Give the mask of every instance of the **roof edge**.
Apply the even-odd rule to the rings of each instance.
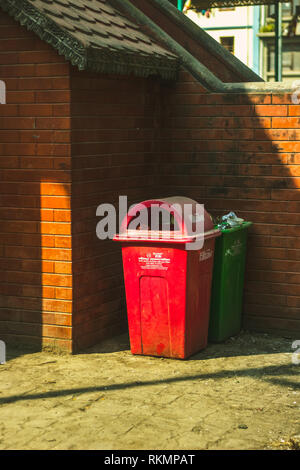
[[[47,17],[35,7],[26,0],[0,0],[0,7],[18,22],[29,30],[35,33],[44,41],[52,46],[62,55],[74,65],[76,65],[80,70],[85,69],[87,64],[86,51],[83,44],[71,35],[61,28],[53,21]]]
[[[141,11],[134,6],[130,0],[112,0],[118,4],[121,10],[125,11],[139,23],[149,28],[155,36],[156,36],[173,52],[181,58],[182,65],[199,81],[206,90],[212,93],[244,93],[248,94],[273,93],[290,93],[292,88],[289,83],[281,82],[263,82],[265,81],[225,83],[215,76],[206,66],[201,63],[166,33]]]
[[[99,73],[126,75],[134,74],[136,76],[146,78],[153,75],[157,75],[166,80],[173,80],[177,79],[179,71],[179,66],[177,58],[172,61],[168,59],[168,65],[166,65],[166,60],[152,55],[150,62],[148,56],[138,56],[132,53],[124,52],[121,55],[119,52],[107,51],[104,49],[100,49],[89,47],[87,50],[87,61],[89,69]]]
[[[222,88],[223,84],[211,71],[171,37],[139,9],[133,5],[133,3],[129,0],[112,0],[113,2],[119,9],[127,14],[139,24],[149,29],[155,38],[161,42],[169,50],[180,58],[181,65],[187,69],[208,91]]]
[[[222,62],[227,64],[231,68],[233,72],[237,73],[245,79],[245,81],[252,82],[263,82],[264,80],[252,70],[226,49],[213,38],[204,30],[198,26],[189,18],[175,7],[169,0],[151,0],[153,4],[178,25],[183,29],[196,41],[203,45],[208,51]]]
[[[135,56],[129,53],[107,51],[103,48],[94,48],[88,45],[85,45],[52,20],[46,15],[26,0],[0,0],[0,8],[16,20],[22,26],[35,33],[42,40],[51,45],[54,49],[74,66],[77,66],[79,70],[85,70],[89,69],[99,73],[127,75],[132,74],[141,77],[147,77],[151,75],[157,75],[166,80],[177,80],[179,69],[179,61],[177,57],[173,59],[163,59],[157,56],[151,56],[151,61],[147,60],[146,56]]]

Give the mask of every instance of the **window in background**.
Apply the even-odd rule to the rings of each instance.
[[[282,64],[283,72],[297,72],[299,75],[300,69],[300,44],[296,41],[294,42],[284,43],[283,46],[282,60]],[[268,48],[268,65],[267,72],[271,72],[274,70],[275,62],[275,49],[273,44],[270,44]]]
[[[234,54],[234,37],[232,36],[228,36],[224,37],[220,37],[220,41],[221,45],[233,54]]]
[[[298,4],[296,3],[298,2],[290,1],[292,2],[288,2],[282,3],[282,16],[285,17],[289,17],[293,15],[294,9],[294,3]],[[270,17],[275,17],[275,6],[273,3],[272,5],[268,5],[267,10],[267,16]]]

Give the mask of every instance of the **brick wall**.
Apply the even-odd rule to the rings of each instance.
[[[19,25],[6,14],[0,13],[0,79],[5,80],[7,88],[7,104],[0,106],[1,187],[0,192],[0,338],[8,342],[41,346],[52,345],[73,352],[126,329],[126,310],[124,304],[122,264],[120,246],[113,242],[97,240],[95,229],[99,219],[96,215],[96,207],[103,202],[117,203],[119,195],[127,195],[129,204],[155,195],[160,125],[159,83],[154,79],[101,76],[76,71],[48,45]]]
[[[71,81],[72,95],[72,160],[73,164],[72,177],[73,259],[74,291],[74,350],[88,346],[116,333],[127,330],[126,308],[124,302],[124,287],[120,246],[115,242],[105,240],[101,241],[96,236],[96,226],[100,219],[96,214],[97,206],[103,203],[112,203],[118,207],[119,195],[127,195],[129,204],[151,197],[155,194],[156,176],[157,172],[156,161],[158,156],[160,103],[159,84],[156,80],[130,77],[94,75],[72,69]]]
[[[56,345],[71,350],[71,325],[72,303],[70,199],[71,174],[70,169],[70,112],[69,65],[50,47],[5,14],[0,11],[0,78],[7,83],[7,105],[0,105],[0,258],[0,338],[6,341],[41,346],[43,336],[43,344]]]
[[[244,327],[263,331],[300,332],[300,251],[299,234],[300,212],[300,139],[299,123],[300,107],[291,103],[291,95],[258,95],[207,94],[189,74],[182,72],[179,83],[162,89],[162,107],[164,111],[162,129],[161,184],[167,194],[183,194],[205,204],[207,210],[215,215],[224,214],[232,210],[242,217],[255,223],[249,233],[249,238],[244,301]]]
[[[97,239],[95,230],[97,225],[96,208],[103,202],[117,203],[119,195],[127,195],[130,203],[153,197],[183,194],[204,203],[212,214],[222,214],[232,210],[255,223],[250,231],[244,302],[244,325],[249,329],[300,332],[299,223],[300,188],[299,163],[299,106],[291,104],[290,95],[223,95],[206,93],[188,73],[182,72],[177,84],[164,84],[155,79],[95,75],[75,70],[49,46],[1,12],[0,17],[0,78],[7,84],[7,104],[0,107],[0,338],[6,341],[42,345],[56,345],[72,352],[97,342],[126,328],[126,318],[120,246],[116,243]]]

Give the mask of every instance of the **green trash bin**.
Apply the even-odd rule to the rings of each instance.
[[[238,333],[241,328],[241,321],[244,281],[248,229],[252,224],[252,222],[243,222],[242,224],[231,228],[221,229],[222,235],[216,239],[215,246],[213,278],[212,282],[211,301],[208,340],[212,342],[221,342]]]

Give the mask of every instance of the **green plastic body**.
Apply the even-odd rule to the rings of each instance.
[[[241,329],[243,293],[247,243],[248,228],[252,225],[252,222],[243,222],[241,226],[221,230],[222,236],[216,238],[212,286],[208,340],[212,342],[221,342],[237,334]]]

